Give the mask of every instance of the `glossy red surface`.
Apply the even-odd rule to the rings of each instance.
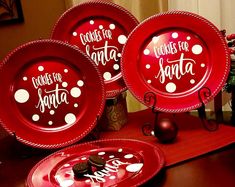
[[[0,93],[1,100],[0,105],[5,107],[0,107],[0,118],[4,128],[10,133],[15,134],[18,140],[30,146],[44,148],[56,148],[65,146],[73,143],[79,140],[92,130],[96,124],[97,116],[101,115],[103,110],[105,97],[104,84],[96,66],[92,61],[79,50],[59,41],[49,40],[40,40],[25,44],[17,48],[4,59],[0,69],[0,83],[2,91]]]
[[[206,103],[210,100],[221,90],[225,83],[228,75],[230,64],[228,49],[225,40],[218,29],[212,23],[198,15],[192,13],[180,11],[174,11],[156,15],[150,18],[138,25],[131,34],[123,50],[121,63],[123,76],[128,88],[138,100],[148,106],[152,106],[153,102],[145,103],[144,98],[145,93],[152,92],[157,95],[157,101],[156,108],[161,111],[168,112],[180,112],[192,110],[201,106],[201,102],[198,95],[200,94],[204,103]],[[207,97],[201,92],[208,92]],[[208,88],[211,92],[211,95],[208,91]]]
[[[92,2],[82,3],[70,9],[63,14],[55,25],[53,30],[52,37],[54,39],[58,39],[71,44],[77,46],[89,56],[91,57],[99,69],[105,82],[106,93],[106,97],[111,98],[116,96],[126,89],[126,87],[123,81],[120,66],[121,52],[124,45],[130,32],[137,26],[138,22],[127,10],[115,4],[102,1],[94,1]]]
[[[157,147],[141,141],[124,139],[115,139],[111,140],[102,140],[73,146],[59,151],[49,156],[38,163],[31,171],[27,179],[27,186],[32,187],[69,186],[82,186],[86,187],[93,186],[137,186],[147,181],[159,172],[162,168],[164,164],[164,157],[162,151]],[[104,169],[95,171],[91,174],[85,174],[80,178],[76,178],[71,168],[77,163],[87,161],[90,155],[100,155],[106,162]],[[153,158],[155,162],[151,162]]]

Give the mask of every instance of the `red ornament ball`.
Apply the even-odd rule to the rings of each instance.
[[[169,143],[174,141],[176,137],[178,132],[178,128],[176,124],[171,120],[167,118],[163,118],[156,122],[155,121],[154,130],[154,134],[158,139],[161,143]]]

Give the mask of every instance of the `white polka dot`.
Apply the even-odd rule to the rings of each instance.
[[[68,83],[67,82],[63,82],[62,85],[63,87],[67,87],[68,85]]]
[[[90,20],[90,24],[93,25],[94,23],[94,21],[92,20]]]
[[[176,39],[177,37],[178,39],[178,34],[179,33],[176,32],[172,33],[172,38]]]
[[[103,29],[103,25],[99,25],[99,29]]]
[[[114,70],[119,70],[119,65],[118,64],[114,64],[113,67]]]
[[[186,39],[189,40],[192,38],[189,36],[188,35]]]
[[[151,66],[148,64],[146,64],[146,69],[150,69]]]
[[[131,164],[126,167],[126,170],[129,172],[137,172],[141,170],[143,166],[143,163],[137,163],[135,164]]]
[[[81,160],[83,160],[83,161],[87,159],[86,157],[82,157]]]
[[[39,71],[43,71],[44,69],[44,67],[43,66],[39,66],[38,69]]]
[[[114,176],[110,176],[109,179],[112,180],[116,179],[116,177]]]
[[[85,180],[85,183],[90,183],[91,181],[92,180],[89,179]]]
[[[152,38],[152,40],[155,44],[156,43],[159,41],[159,37],[155,36]]]
[[[64,69],[64,72],[67,73],[68,73],[68,69]]]
[[[64,167],[69,167],[71,165],[69,164],[64,164]]]
[[[77,81],[77,85],[80,87],[81,87],[85,84],[84,83],[82,80],[78,80],[80,81]]]
[[[194,78],[193,80],[192,78],[190,81],[191,84],[194,84],[195,82]]]
[[[109,27],[111,30],[115,29],[115,25],[114,24],[110,24]]]
[[[176,88],[176,85],[173,83],[171,82],[167,84],[166,87],[166,91],[170,93],[175,92]]]
[[[117,56],[120,57],[122,56],[121,53],[118,53]]]
[[[117,150],[119,151],[117,152],[122,152],[124,150],[121,148]]]
[[[71,93],[72,97],[77,98],[81,95],[81,91],[78,87],[73,87],[70,91],[70,95]]]
[[[77,102],[76,104],[75,102],[74,107],[77,108],[78,106]]]
[[[19,103],[24,103],[28,101],[29,99],[29,94],[27,90],[23,89],[20,89],[16,91],[14,95],[15,100]]]
[[[23,77],[23,80],[26,81],[28,80],[27,77]]]
[[[65,122],[68,124],[73,124],[76,120],[76,116],[74,114],[70,113],[68,113],[65,117]]]
[[[49,120],[48,125],[52,125],[53,123],[54,122],[50,121]]]
[[[125,44],[127,40],[127,37],[124,35],[120,35],[118,38],[118,42],[121,44]]]
[[[73,36],[77,36],[77,32],[73,32],[72,34]]]
[[[55,111],[54,110],[50,110],[49,114],[50,113],[52,115],[56,114],[55,113]]]
[[[115,156],[114,155],[110,155],[109,158],[114,158]]]
[[[147,81],[150,85],[152,81],[151,80],[147,80]]]
[[[205,64],[203,63],[202,62],[201,67],[205,67]]]
[[[74,180],[70,180],[72,179],[68,180],[65,180],[61,181],[63,180],[59,181],[58,181],[60,185],[60,187],[68,187],[74,184]]]
[[[98,155],[100,156],[105,155],[105,152],[99,152]]]
[[[192,53],[197,55],[202,53],[202,49],[203,50],[201,45],[194,45],[192,48]]]
[[[146,55],[149,55],[150,54],[150,50],[149,49],[145,49],[143,53]]]
[[[103,75],[103,78],[106,80],[110,80],[111,78],[111,73],[107,72],[106,71]]]
[[[134,155],[132,154],[128,154],[123,157],[127,159],[133,158]]]
[[[35,114],[32,116],[32,120],[35,121],[39,121],[40,118],[39,115]]]
[[[155,135],[154,131],[151,131],[151,135],[154,136],[155,136]]]

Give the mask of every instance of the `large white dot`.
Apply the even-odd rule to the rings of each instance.
[[[118,42],[121,44],[125,44],[127,40],[127,37],[124,35],[120,35],[118,38]]]
[[[74,114],[70,113],[68,113],[65,117],[65,122],[68,124],[73,124],[76,120],[76,116]]]
[[[175,38],[173,39],[178,38],[178,34],[179,33],[175,32],[173,33],[172,34],[172,38]]]
[[[150,54],[150,50],[149,49],[145,49],[143,53],[146,55],[149,55]]]
[[[114,70],[119,70],[119,65],[118,64],[114,64],[113,67]]]
[[[109,27],[111,30],[115,29],[115,25],[114,24],[110,24]]]
[[[174,83],[170,82],[166,85],[166,91],[170,93],[175,92],[176,88],[176,85]]]
[[[81,95],[81,91],[78,87],[73,87],[70,91],[70,95],[71,93],[72,97],[77,98]]]
[[[38,69],[39,71],[43,71],[44,69],[44,67],[43,66],[39,66]]]
[[[94,21],[92,20],[90,20],[90,24],[93,25],[94,23]]]
[[[127,166],[126,169],[128,172],[136,172],[140,171],[143,166],[143,163],[135,163],[137,164],[132,164]]]
[[[146,64],[146,69],[150,69],[151,65],[150,67],[150,64]]]
[[[34,121],[38,121],[40,119],[39,115],[35,114],[32,116],[32,120]]]
[[[29,99],[29,94],[27,90],[23,89],[20,89],[16,91],[14,95],[15,100],[19,103],[24,103],[28,101]]]
[[[111,78],[111,73],[107,72],[106,71],[103,75],[103,78],[106,80],[110,80]]]
[[[192,48],[192,53],[197,55],[202,53],[202,49],[203,50],[201,45],[194,45]]]
[[[80,81],[77,81],[77,85],[80,87],[81,87],[85,84],[84,83],[82,80],[78,80]]]

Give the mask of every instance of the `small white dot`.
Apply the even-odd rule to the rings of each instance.
[[[72,123],[76,122],[76,116],[74,114],[70,113],[68,113],[65,117],[65,122],[68,124],[74,124]]]
[[[176,88],[176,85],[174,83],[170,82],[166,85],[166,91],[170,93],[171,93],[175,92]]]
[[[69,164],[64,164],[64,167],[69,167],[71,165]]]
[[[99,152],[98,155],[100,156],[105,155],[105,152]]]
[[[68,83],[67,82],[63,82],[62,85],[63,87],[67,87],[68,85]]]
[[[110,176],[109,179],[112,180],[116,179],[116,177],[114,176]]]
[[[23,80],[26,81],[28,80],[27,77],[23,77]]]
[[[99,25],[99,29],[103,29],[103,25]]]
[[[113,67],[114,70],[119,70],[119,65],[118,64],[114,64]]]
[[[24,103],[28,101],[30,96],[27,90],[23,89],[20,89],[16,91],[14,95],[15,100],[19,103]]]
[[[50,121],[49,120],[48,125],[52,125],[53,123],[54,122]]]
[[[77,87],[73,87],[70,91],[70,93],[72,97],[77,98],[81,95],[81,90]]]
[[[92,20],[90,20],[90,24],[93,25],[94,23],[94,21]]]
[[[64,69],[64,72],[67,73],[68,73],[68,69]]]
[[[155,44],[156,43],[159,41],[159,37],[155,36],[152,38],[152,40]]]
[[[127,37],[124,35],[120,35],[118,38],[118,42],[121,44],[125,44],[127,40]]]
[[[87,159],[86,157],[82,157],[81,160],[83,160],[83,161]]]
[[[109,158],[114,158],[115,156],[114,155],[110,155]]]
[[[146,69],[150,69],[151,66],[148,64],[146,64]]]
[[[77,102],[76,104],[75,102],[74,107],[77,108],[78,106]]]
[[[44,67],[43,66],[39,66],[38,69],[39,71],[43,71],[44,69]]]
[[[35,121],[39,121],[40,118],[39,115],[35,114],[32,116],[32,120]]]
[[[122,56],[121,53],[118,53],[117,56],[120,57]]]
[[[172,33],[172,38],[176,39],[177,37],[178,39],[178,34],[179,33],[176,32]]]
[[[186,39],[189,40],[192,38],[189,36],[188,35]]]
[[[152,81],[151,80],[147,80],[147,83],[151,84]]]
[[[111,77],[111,73],[107,72],[106,71],[103,75],[103,78],[106,80],[110,80],[112,76]]]
[[[117,150],[119,151],[117,152],[122,152],[124,150],[121,148]]]
[[[150,54],[150,50],[149,49],[145,49],[144,52],[145,55],[149,55]]]
[[[85,183],[90,183],[91,181],[92,180],[89,179],[85,180]]]
[[[191,84],[194,84],[195,82],[194,78],[193,80],[192,78],[190,81]]]
[[[124,158],[129,159],[134,157],[134,155],[132,154],[128,154],[124,156]]]
[[[80,81],[77,81],[77,85],[80,87],[81,87],[85,84],[84,83],[82,80],[78,80]]]
[[[73,36],[77,36],[77,32],[73,32],[73,34],[72,32]]]
[[[192,53],[196,55],[201,54],[203,50],[201,45],[194,45],[192,48]]]
[[[202,62],[201,67],[205,67],[205,64],[203,63]]]
[[[52,115],[56,114],[55,113],[55,111],[54,110],[50,110],[49,114],[50,113]]]
[[[115,29],[115,25],[114,24],[110,24],[109,27],[111,30]]]

